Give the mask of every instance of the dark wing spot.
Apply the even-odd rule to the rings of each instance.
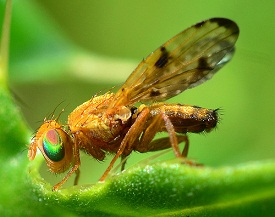
[[[194,27],[199,28],[204,25],[206,21],[201,21],[203,22],[200,22],[194,25]]]
[[[150,97],[155,97],[160,95],[161,94],[159,90],[152,90],[150,93]]]
[[[197,68],[200,69],[204,69],[213,70],[213,68],[208,65],[207,60],[205,57],[201,57],[201,59],[200,57],[198,61],[199,63]]]
[[[234,21],[224,18],[214,18],[210,19],[210,22],[213,22],[218,23],[219,26],[223,26],[228,29],[231,29],[233,33],[237,34],[239,33],[239,29],[237,25]]]
[[[224,18],[213,18],[208,21],[213,22],[214,22],[218,24],[219,26],[223,26],[227,28],[231,26],[232,25],[232,21]]]
[[[167,62],[168,62],[169,56],[167,50],[166,51],[165,47],[161,47],[160,49],[162,53],[159,59],[156,61],[155,66],[159,68],[160,68],[164,67]]]

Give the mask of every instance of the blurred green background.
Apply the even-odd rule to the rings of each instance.
[[[236,53],[232,61],[208,82],[194,89],[188,90],[168,101],[173,102],[196,105],[208,108],[222,108],[220,123],[216,130],[208,134],[190,135],[191,144],[189,157],[209,166],[230,165],[250,161],[274,158],[275,150],[274,138],[275,134],[275,111],[274,92],[272,88],[275,83],[275,31],[274,12],[275,6],[273,1],[248,1],[242,0],[220,1],[216,0],[206,1],[166,1],[162,0],[148,1],[83,1],[25,0],[24,2],[14,1],[14,6],[11,37],[10,66],[10,86],[27,121],[34,132],[40,125],[44,118],[49,115],[57,108],[56,114],[66,106],[66,110],[62,115],[62,121],[66,124],[66,117],[74,108],[101,91],[105,92],[115,85],[120,86],[139,62],[158,47],[179,32],[199,21],[214,17],[225,17],[233,20],[240,26],[240,36],[236,46]],[[88,157],[82,167],[96,168],[100,171],[91,178],[91,173],[82,173],[81,183],[96,181],[107,166]],[[130,165],[139,160],[148,157],[148,154],[136,154],[130,160]],[[41,171],[47,171],[45,166]],[[55,180],[60,180],[61,175]]]

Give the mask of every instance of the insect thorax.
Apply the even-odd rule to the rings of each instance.
[[[125,106],[121,106],[114,108],[109,108],[110,103],[114,97],[113,93],[106,94],[94,97],[88,101],[79,106],[69,115],[68,120],[68,125],[69,123],[71,133],[76,137],[81,136],[81,141],[97,143],[100,141],[100,143],[109,143],[113,141],[117,140],[117,137],[123,137],[125,133],[125,129],[129,126],[132,113],[131,114],[131,109]]]

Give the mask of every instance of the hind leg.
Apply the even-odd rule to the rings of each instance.
[[[173,125],[168,117],[163,113],[160,114],[155,116],[154,116],[150,124],[144,131],[141,138],[140,139],[134,148],[134,150],[138,151],[142,153],[147,152],[162,150],[172,147],[177,158],[178,157],[186,157],[188,153],[189,145],[189,141],[187,136],[185,135],[177,135],[175,132]],[[156,134],[156,133],[161,131],[161,127],[163,126],[163,122],[164,122],[167,133],[168,131],[169,137],[159,139],[152,141]],[[180,143],[184,141],[185,142],[185,146],[182,153],[180,153],[180,148],[179,150],[178,143]]]
[[[137,146],[135,150],[142,153],[146,152],[150,152],[162,150],[166,149],[171,148],[170,139],[169,137],[165,137],[163,138],[162,138],[154,140],[148,144],[149,143],[140,144],[140,146]],[[189,145],[189,141],[187,136],[185,135],[177,135],[177,140],[179,144],[183,142],[185,143],[185,145],[181,155],[183,157],[187,157],[188,153]]]

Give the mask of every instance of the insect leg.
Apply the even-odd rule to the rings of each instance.
[[[182,157],[185,157],[186,158],[188,154],[189,148],[189,140],[187,136],[188,135],[183,135],[185,136],[181,136],[181,139],[183,140],[180,140],[185,142],[185,144],[184,148],[182,152]],[[178,138],[179,144],[180,142]]]
[[[108,167],[104,173],[101,177],[99,181],[104,181],[110,171],[114,165],[114,164],[119,157],[124,153],[126,146],[128,150],[129,149],[127,152],[132,150],[134,148],[132,148],[135,143],[144,129],[145,125],[146,125],[146,121],[150,113],[150,111],[148,107],[145,107],[139,114],[134,123],[130,128],[123,139],[119,148],[115,156],[112,160]]]
[[[166,149],[171,148],[170,138],[169,137],[165,137],[163,138],[157,139],[152,141],[149,143],[144,143],[144,145],[142,140],[140,145],[141,147],[140,149],[138,145],[137,148],[134,150],[141,152],[141,153],[146,152],[151,152],[158,151]],[[187,157],[189,145],[188,137],[185,135],[177,135],[177,139],[178,143],[184,142],[185,144],[182,154],[182,157]]]
[[[164,112],[160,113],[162,114],[162,118],[163,118],[166,129],[169,135],[171,145],[175,154],[175,156],[179,158],[182,157],[178,144],[177,137],[174,127],[171,121],[167,115],[166,116]]]
[[[76,172],[75,185],[78,181],[80,172],[79,174],[79,172],[80,160],[79,147],[78,149],[77,141],[75,141],[74,144],[74,157],[75,161],[74,165],[67,174],[60,182],[53,186],[53,191],[55,191],[63,185],[74,172]]]
[[[163,113],[161,113],[155,116],[154,116],[150,124],[145,130],[142,136],[138,145],[136,145],[135,150],[141,152],[145,152],[156,151],[165,149],[170,148],[172,147],[177,157],[186,157],[188,153],[189,145],[188,137],[185,135],[176,135],[173,125],[168,116]],[[161,131],[160,126],[162,126],[161,122],[164,121],[165,127],[168,133],[169,133],[169,137],[159,139],[152,141],[154,137],[157,132]],[[182,153],[181,155],[179,150],[178,143],[180,143],[184,141],[185,142],[185,146]]]
[[[74,185],[77,185],[79,180],[80,175],[80,171],[79,168],[75,171],[76,175],[74,182]]]
[[[142,152],[148,152],[148,144],[150,144],[155,136],[158,131],[159,133],[162,120],[161,114],[157,114],[159,115],[154,116],[149,125],[150,126],[147,126],[143,133],[139,143],[136,148],[137,151]]]
[[[121,170],[122,172],[125,168],[125,167],[127,160],[126,158],[127,156],[123,154],[122,156],[121,154]]]

